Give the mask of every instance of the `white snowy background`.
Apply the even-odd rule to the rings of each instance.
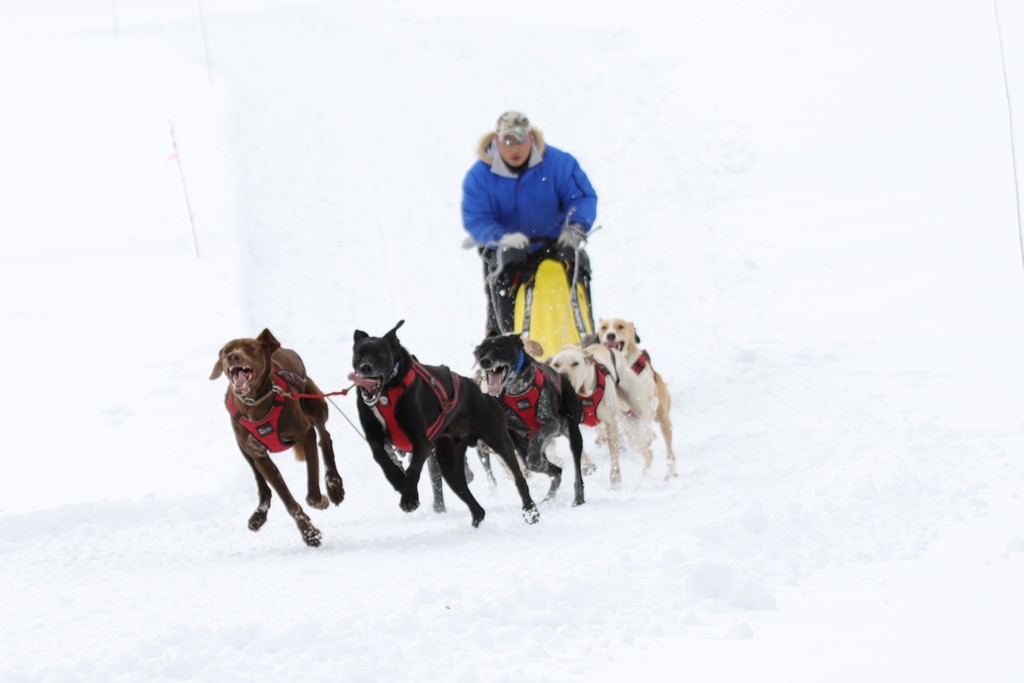
[[[4,468],[0,478],[0,677],[2,681],[772,681],[1024,681],[1024,285],[1007,105],[993,2],[963,0],[576,2],[173,0],[38,0],[0,5],[0,286]],[[622,490],[609,488],[606,453],[588,444],[601,469],[586,480],[586,506],[571,508],[571,484],[541,509],[541,524],[525,526],[510,481],[489,492],[475,458],[473,491],[488,513],[479,530],[449,492],[449,513],[404,513],[361,439],[334,407],[329,421],[348,495],[342,506],[309,513],[324,535],[322,548],[308,549],[278,501],[259,535],[245,528],[257,499],[251,473],[236,450],[222,400],[226,383],[206,380],[223,342],[268,328],[298,352],[324,391],[345,387],[354,328],[380,334],[404,317],[401,339],[421,359],[469,373],[484,322],[477,256],[461,249],[460,186],[480,136],[510,107],[525,111],[553,144],[576,154],[600,193],[599,231],[590,243],[596,316],[632,318],[673,394],[679,477],[663,482],[664,446],[646,476],[635,452],[624,457]],[[1011,100],[1024,107],[1024,5],[999,0]],[[303,495],[303,466],[286,453],[275,458],[294,491]],[[354,396],[336,402],[354,420]],[[1014,119],[1021,158],[1024,118]],[[531,479],[538,499],[548,483]]]

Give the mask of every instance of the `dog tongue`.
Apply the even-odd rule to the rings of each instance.
[[[493,396],[497,396],[500,392],[504,383],[504,373],[491,372],[487,374],[488,386],[488,393]]]
[[[353,372],[348,374],[348,380],[363,388],[372,390],[378,386],[379,382],[377,379],[360,377]]]

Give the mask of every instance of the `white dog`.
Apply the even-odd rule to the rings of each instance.
[[[605,428],[611,461],[610,481],[613,488],[617,488],[621,482],[619,458],[620,454],[620,442],[619,421],[624,417],[624,409],[619,400],[615,370],[611,352],[599,343],[585,349],[568,345],[545,362],[568,379],[583,404],[583,425]],[[584,451],[583,458],[590,463],[589,458]]]
[[[599,340],[605,347],[620,354],[624,361],[624,367],[617,366],[620,388],[634,416],[630,421],[637,427],[636,434],[639,448],[645,460],[644,471],[652,466],[653,455],[651,447],[654,437],[653,431],[650,426],[652,421],[658,422],[667,450],[667,465],[666,478],[676,476],[675,457],[672,444],[673,425],[670,418],[671,398],[665,381],[654,368],[646,351],[639,346],[640,341],[633,323],[623,318],[600,319],[598,329]],[[631,430],[627,429],[627,435],[631,436]],[[617,360],[620,356],[614,355],[613,359]]]

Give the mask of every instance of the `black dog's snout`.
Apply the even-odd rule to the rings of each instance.
[[[366,363],[364,363],[359,366],[359,372],[364,376],[368,376],[372,373],[373,369],[371,365]]]
[[[490,368],[493,364],[492,360],[488,358],[482,358],[479,362],[480,367],[486,370]]]

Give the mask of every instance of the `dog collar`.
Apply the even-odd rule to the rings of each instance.
[[[384,380],[384,384],[386,384],[392,380],[396,377],[399,371],[399,362],[396,361],[392,370],[388,377]]]
[[[525,359],[524,351],[520,350],[518,354],[517,361],[515,368],[510,372],[504,383],[505,386],[510,383],[513,379],[520,371],[524,363]]]

